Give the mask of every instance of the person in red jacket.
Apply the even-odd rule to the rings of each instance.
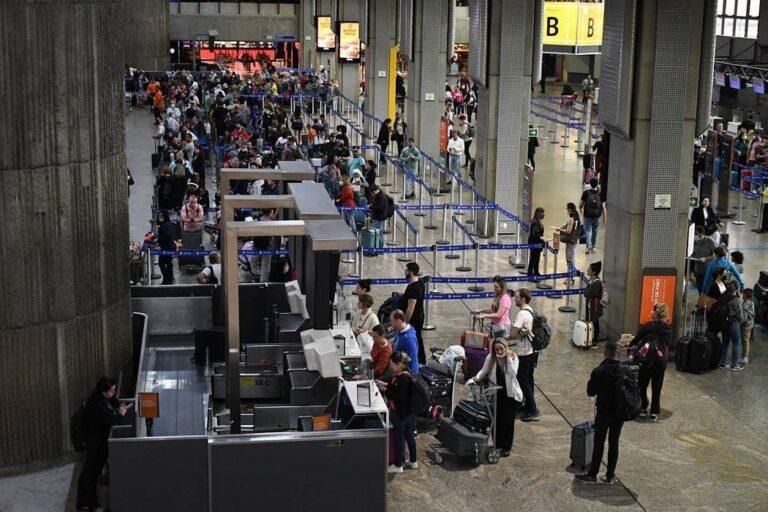
[[[341,185],[339,195],[337,199],[337,204],[342,207],[346,207],[353,208],[357,206],[355,198],[355,193],[350,183],[349,177],[347,175],[343,175],[341,179]],[[354,210],[348,210],[343,212],[343,217],[352,230],[354,231],[356,228],[354,220]]]

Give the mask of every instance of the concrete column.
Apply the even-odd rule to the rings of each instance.
[[[298,11],[299,15],[299,28],[301,48],[301,67],[317,67],[317,54],[316,50],[317,38],[315,15],[315,0],[301,0]]]
[[[479,86],[478,107],[474,144],[476,153],[475,184],[480,193],[509,211],[522,215],[522,177],[527,158],[527,149],[531,86],[533,34],[533,0],[494,0],[489,3],[489,32],[488,71],[487,84]]]
[[[763,47],[768,46],[768,0],[759,0],[760,4],[758,27],[757,44]],[[763,57],[763,64],[768,59],[768,55]],[[758,55],[764,55],[764,52],[759,52]]]
[[[370,28],[366,53],[366,90],[365,110],[382,119],[388,116],[389,102],[389,85],[390,75],[389,64],[390,50],[396,43],[397,0],[371,0],[369,12]]]
[[[124,146],[122,76],[124,63],[119,24],[115,24],[115,14],[121,8],[120,0],[25,0],[0,0],[0,45],[10,49],[0,60],[0,97],[6,98],[7,120],[0,127],[0,214],[4,222],[0,232],[0,365],[0,467],[23,465],[58,457],[72,449],[69,440],[69,419],[78,401],[88,396],[100,375],[118,376],[131,360],[131,325],[128,280],[128,192]]]
[[[359,97],[360,73],[360,64],[339,62],[336,73],[339,89],[342,95],[353,101],[357,102]],[[362,10],[360,0],[338,0],[338,5],[337,9],[339,21],[360,21],[362,18]],[[337,44],[341,42],[337,34]]]
[[[677,268],[678,284],[675,317],[679,320],[682,275],[686,248],[688,203],[692,160],[691,143],[695,136],[698,87],[711,87],[710,83],[699,83],[699,67],[702,47],[701,36],[703,29],[703,3],[692,0],[651,0],[638,3],[633,76],[633,89],[620,92],[631,96],[633,106],[630,123],[630,139],[611,136],[609,168],[611,186],[607,192],[608,222],[599,235],[605,237],[604,277],[611,293],[611,305],[606,310],[607,334],[634,332],[637,326],[640,306],[643,268]],[[671,194],[671,209],[654,209],[656,194]],[[625,46],[626,62],[630,61],[629,48]]]
[[[450,0],[414,0],[414,38],[413,42],[414,60],[408,67],[408,91],[406,112],[409,131],[422,151],[437,159],[439,155],[439,123],[444,110],[444,85],[447,68],[446,45]]]
[[[156,70],[161,71],[168,70],[170,65],[170,53],[169,4],[167,0],[122,0],[123,17],[120,23],[124,29],[124,36],[123,49],[125,53],[125,62],[128,66],[144,70]]]

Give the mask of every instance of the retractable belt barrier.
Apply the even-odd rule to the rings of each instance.
[[[182,249],[175,251],[165,250],[144,246],[144,250],[149,249],[150,254],[154,255],[169,256],[206,256],[212,253],[221,251],[215,250]],[[250,250],[240,249],[237,254],[248,256],[282,255],[288,255],[288,250]]]

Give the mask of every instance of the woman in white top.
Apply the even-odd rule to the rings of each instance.
[[[377,316],[371,309],[374,303],[373,298],[368,294],[364,294],[358,297],[358,313],[356,316],[354,323],[354,332],[355,336],[366,333],[375,326],[380,324]]]
[[[476,376],[467,381],[468,386],[488,377],[491,385],[502,387],[497,390],[495,420],[496,427],[494,443],[496,447],[502,451],[501,456],[508,457],[513,444],[515,419],[517,410],[521,404],[523,394],[517,379],[517,371],[520,363],[514,351],[509,350],[505,341],[500,338],[493,341],[492,348],[492,353],[488,355],[481,369]]]

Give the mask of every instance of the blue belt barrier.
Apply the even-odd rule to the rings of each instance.
[[[544,244],[531,244],[527,243],[521,244],[502,244],[490,243],[488,244],[484,244],[479,247],[482,250],[507,250],[530,249],[543,249]]]
[[[207,256],[214,252],[221,252],[214,250],[204,250],[182,249],[176,251],[156,249],[150,249],[150,253],[154,255],[171,256]],[[288,250],[241,250],[237,253],[241,255],[251,256],[274,255],[288,255]]]
[[[426,300],[452,300],[475,299],[485,299],[494,298],[495,294],[491,292],[484,293],[480,292],[481,293],[432,293],[424,295]],[[531,296],[552,297],[556,297],[558,298],[565,295],[580,295],[583,291],[579,289],[565,290],[540,290],[536,289],[531,291]]]
[[[365,279],[371,283],[369,284],[378,285],[404,285],[408,283],[407,279],[401,278],[374,278],[372,279]],[[344,286],[357,284],[358,279],[342,279],[340,283]]]
[[[511,282],[542,281],[554,279],[560,279],[577,276],[576,272],[568,273],[548,274],[536,276],[530,276],[520,275],[503,277],[504,281]],[[434,277],[430,279],[430,281],[438,284],[460,284],[489,283],[494,282],[494,278],[480,277],[475,278],[471,277],[466,278],[462,277]]]
[[[363,248],[364,254],[372,254],[395,253],[415,253],[432,252],[432,246],[421,246],[419,247],[402,247],[380,248]]]
[[[474,245],[470,244],[464,245],[440,245],[436,246],[436,252],[448,252],[466,250],[474,249]]]

